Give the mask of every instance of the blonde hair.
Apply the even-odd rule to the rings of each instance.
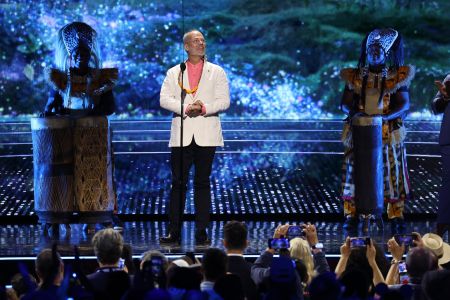
[[[290,247],[289,249],[291,258],[296,259],[302,260],[305,265],[307,269],[308,277],[308,283],[310,283],[312,279],[315,274],[313,257],[308,243],[305,239],[301,238],[295,238],[291,240],[290,241]]]

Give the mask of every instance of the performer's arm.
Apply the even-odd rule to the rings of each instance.
[[[353,101],[354,91],[351,89],[346,85],[344,91],[341,101],[341,109],[345,114],[349,115],[352,113],[353,105]]]
[[[160,95],[160,106],[165,109],[180,115],[181,113],[185,118],[186,114],[186,109],[188,105],[184,104],[182,113],[180,110],[180,97],[181,91],[177,84],[177,80],[173,73],[174,69],[168,71],[161,88]]]
[[[450,100],[450,95],[448,95],[446,90],[445,89],[445,83],[449,81],[450,81],[450,75],[447,75],[447,76],[442,83],[438,81],[435,82],[439,90],[432,102],[432,109],[435,114],[439,114],[444,112]]]
[[[230,100],[228,80],[226,75],[223,69],[219,69],[218,76],[215,80],[216,80],[214,92],[214,101],[211,103],[205,103],[202,107],[202,113],[206,116],[218,113],[224,111],[228,109],[230,105]]]
[[[390,111],[387,115],[383,115],[383,119],[386,120],[391,120],[402,117],[409,109],[410,106],[409,102],[409,93],[406,87],[401,87],[393,96],[392,102],[391,100],[392,106],[390,107]]]
[[[58,91],[57,91],[53,89],[49,92],[49,95],[47,103],[44,110],[44,114],[45,116],[49,116],[54,115],[58,113],[61,113],[63,105],[63,100],[61,96]]]

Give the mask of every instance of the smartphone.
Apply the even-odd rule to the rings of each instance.
[[[413,242],[414,239],[415,241],[415,236],[411,234],[405,234],[403,235],[399,234],[395,234],[394,237],[395,241],[400,245],[404,244],[406,248],[414,245]]]
[[[297,237],[301,237],[305,236],[305,234],[302,227],[298,225],[293,225],[289,226],[287,231],[286,236],[288,239],[292,239]]]
[[[271,249],[277,250],[284,249],[288,249],[289,247],[289,240],[286,238],[270,238],[268,241],[268,247]]]
[[[351,248],[364,247],[369,244],[370,244],[370,237],[351,237],[350,240],[350,244]]]
[[[161,277],[163,270],[163,261],[162,257],[158,256],[152,256],[151,259],[151,271],[154,277],[159,278],[157,277]]]
[[[399,280],[400,284],[408,284],[410,281],[407,271],[406,264],[403,260],[402,262],[400,262],[398,267],[399,269]]]
[[[118,267],[119,269],[123,269],[125,266],[125,260],[122,258],[119,259]]]

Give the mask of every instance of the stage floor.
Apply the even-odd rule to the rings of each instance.
[[[279,222],[295,222],[310,221],[318,225],[320,238],[324,243],[329,254],[337,254],[345,235],[342,229],[343,216],[340,195],[340,187],[343,147],[340,139],[342,120],[237,120],[225,118],[222,122],[225,146],[218,149],[214,163],[212,177],[211,237],[213,246],[221,246],[223,221],[234,219],[244,220],[248,224],[250,244],[248,254],[259,254],[266,246],[268,239]],[[157,239],[163,234],[170,188],[169,148],[170,120],[117,120],[112,122],[115,162],[115,179],[117,186],[119,217],[125,221],[124,238],[133,246],[136,256],[149,249],[161,249]],[[44,247],[50,246],[54,238],[43,236],[34,211],[32,142],[29,122],[0,122],[0,204],[1,256],[33,256]],[[438,141],[440,121],[406,121],[407,135],[406,143],[409,174],[414,198],[406,203],[405,214],[408,224],[408,231],[418,230],[422,234],[433,230],[436,213],[438,189],[440,184],[440,159]],[[63,230],[57,240],[63,251],[69,254],[73,245],[80,245],[82,252],[93,254],[89,245],[91,236],[83,234],[80,225],[72,225],[71,235],[65,235]],[[166,253],[182,253],[186,251],[202,251],[194,246],[194,222],[187,222],[181,247],[162,247]],[[187,197],[187,204],[184,212],[188,221],[192,221],[194,213],[193,192],[190,188]],[[370,234],[379,242],[385,241],[390,235],[390,229],[387,223],[385,233],[374,231]]]
[[[226,119],[222,121],[225,147],[218,149],[213,167],[212,180],[212,203],[211,212],[214,218],[225,220],[233,216],[258,218],[262,216],[294,217],[299,216],[310,219],[325,218],[339,218],[342,214],[340,187],[343,145],[340,141],[342,120],[313,120],[309,121],[269,120],[250,121]],[[117,187],[119,214],[131,220],[154,216],[158,218],[165,214],[170,190],[170,177],[168,141],[170,133],[170,120],[139,121],[111,121],[115,162],[115,179]],[[0,217],[20,217],[24,220],[36,221],[34,212],[32,147],[30,125],[26,122],[0,122]],[[426,215],[433,218],[436,213],[436,198],[440,181],[440,161],[438,139],[440,121],[410,121],[405,123],[408,131],[406,143],[410,178],[414,199],[406,204],[405,215]],[[193,192],[191,188],[188,192],[185,214],[194,214]],[[189,184],[192,187],[192,178]]]
[[[23,224],[19,225],[0,225],[0,257],[14,259],[18,257],[33,257],[44,248],[50,248],[55,241],[58,245],[58,249],[63,256],[74,256],[73,248],[76,244],[80,250],[80,254],[84,256],[95,256],[90,242],[94,234],[86,234],[82,229],[82,224],[73,224],[70,232],[66,232],[61,226],[60,236],[42,235],[41,225],[31,224]],[[159,250],[168,255],[176,255],[191,251],[197,253],[203,252],[206,248],[205,246],[196,246],[194,240],[194,222],[183,222],[182,241],[180,246],[159,245],[159,236],[166,234],[166,222],[155,222],[145,221],[143,222],[125,222],[123,233],[124,241],[132,246],[133,254],[138,257],[147,250]],[[255,257],[267,248],[268,238],[272,237],[274,230],[280,224],[285,224],[285,222],[255,221],[247,221],[249,245],[246,251],[246,255]],[[339,249],[347,234],[342,228],[342,222],[320,221],[322,222],[313,222],[317,228],[319,240],[324,244],[324,248],[328,256],[334,257],[339,255]],[[208,230],[211,240],[211,247],[223,248],[222,242],[224,221],[212,221]],[[392,237],[389,223],[385,223],[384,231],[379,230],[373,225],[369,234],[387,253],[386,241]],[[406,226],[406,232],[418,232],[424,234],[434,230],[435,225],[434,221],[407,221]],[[448,242],[449,238],[446,233],[443,240]]]

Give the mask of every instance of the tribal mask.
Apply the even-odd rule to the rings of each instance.
[[[91,52],[93,47],[93,43],[96,37],[96,33],[94,29],[88,25],[84,23],[80,22],[73,22],[63,27],[62,32],[62,38],[67,52],[71,55],[78,49],[83,49]]]
[[[379,45],[384,51],[386,55],[388,54],[390,50],[398,36],[398,32],[393,29],[387,28],[385,29],[376,29],[372,31],[369,35],[367,39],[366,46],[366,51],[371,46],[375,45]]]

